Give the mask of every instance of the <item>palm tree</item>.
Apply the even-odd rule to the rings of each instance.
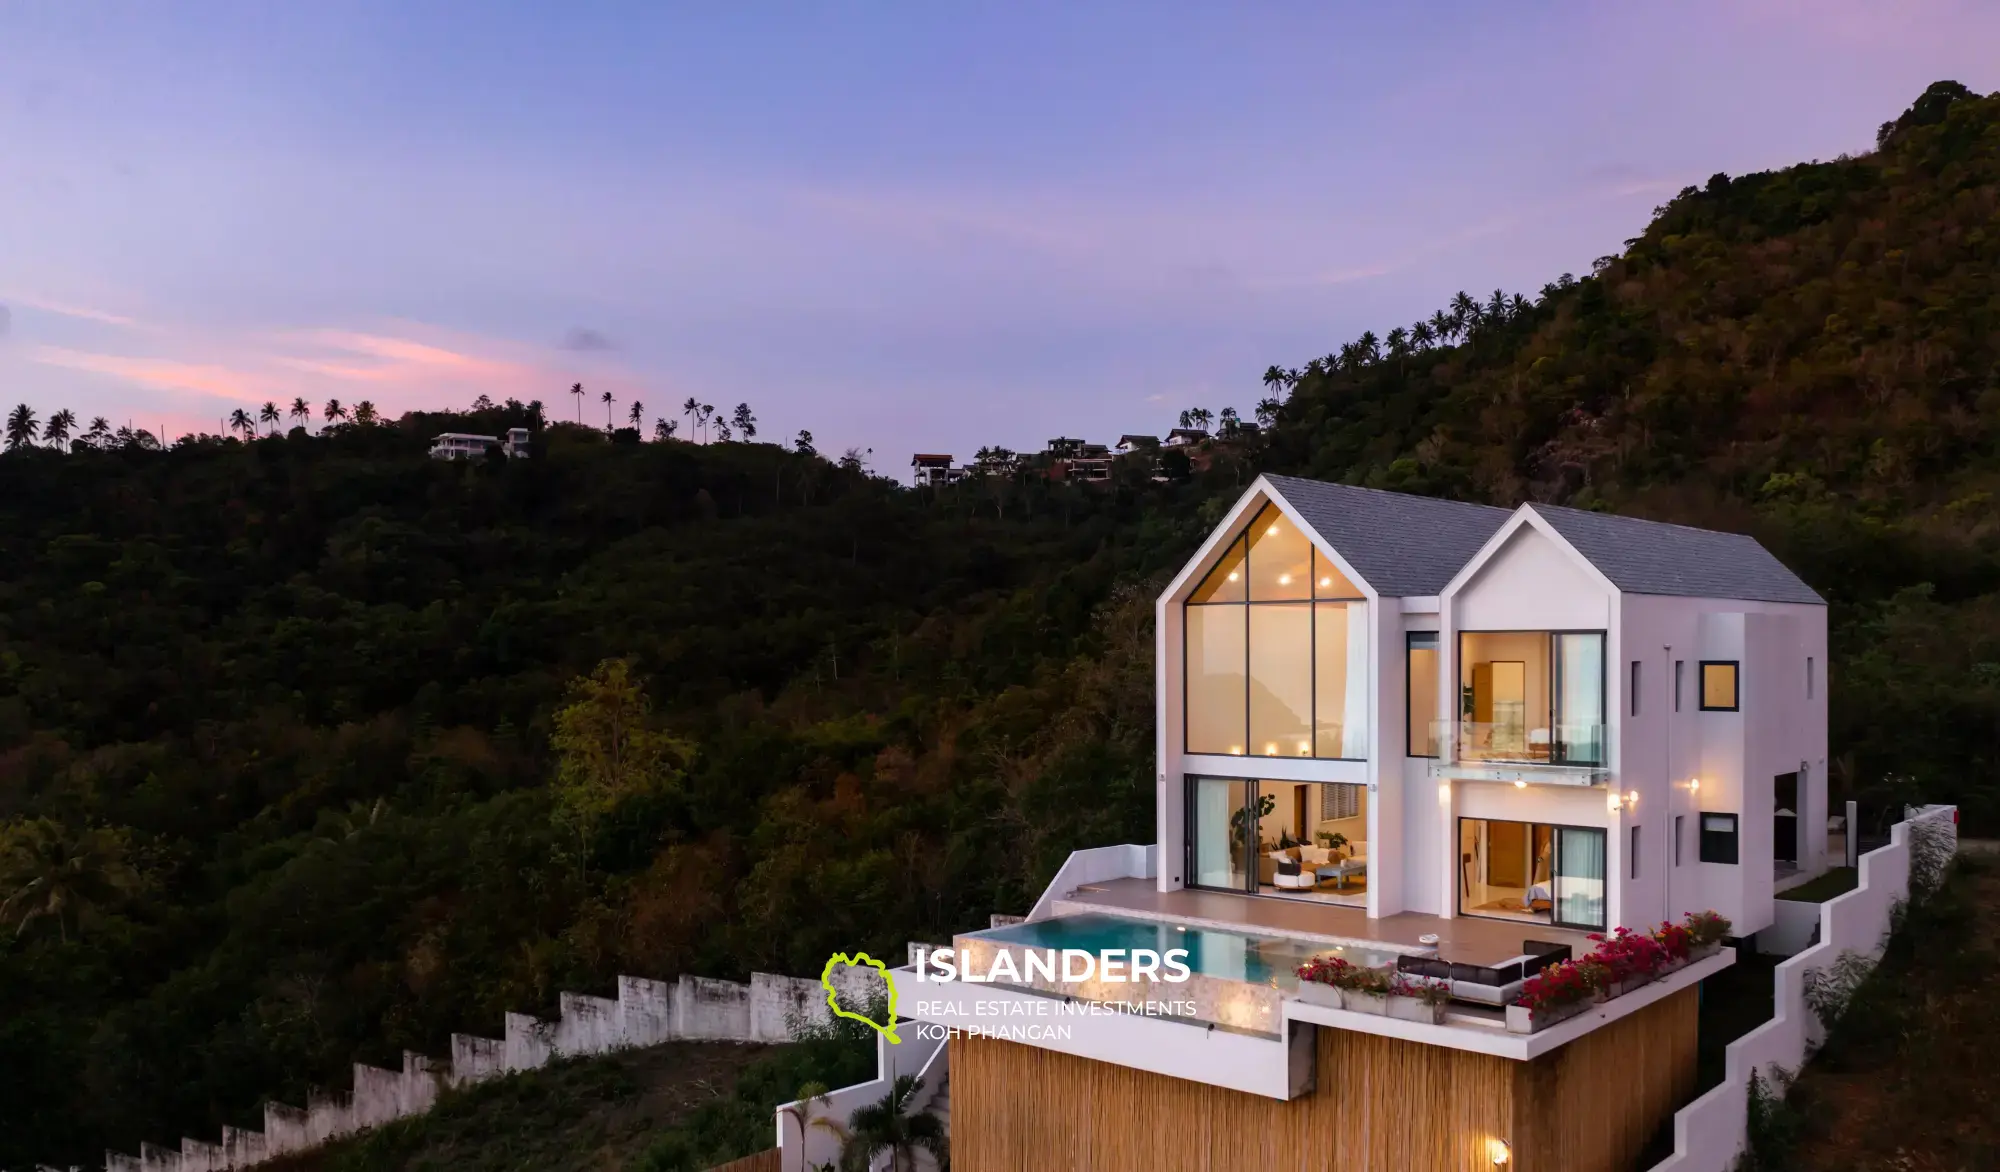
[[[716,418],[716,408],[712,405],[703,403],[700,407],[700,413],[705,433],[710,426],[710,420]]]
[[[1355,342],[1357,354],[1364,364],[1373,364],[1381,359],[1380,342],[1376,335],[1371,330],[1366,332]]]
[[[1455,339],[1458,331],[1457,325],[1453,317],[1444,310],[1435,311],[1429,321],[1433,332],[1441,344],[1448,343]]]
[[[671,439],[677,429],[677,423],[660,417],[655,423],[654,432],[656,441],[663,442]]]
[[[696,399],[689,397],[682,406],[683,413],[688,417],[691,435],[695,432],[699,422],[699,413],[700,405]]]
[[[17,937],[39,918],[54,919],[63,942],[67,942],[72,921],[80,928],[133,886],[116,838],[97,830],[74,835],[58,823],[45,818],[20,825],[0,847],[0,890],[8,893],[0,908],[0,924],[13,924]]]
[[[295,397],[290,407],[288,414],[294,421],[309,421],[312,413],[310,405],[301,397]]]
[[[1283,406],[1283,402],[1275,397],[1268,397],[1257,402],[1254,411],[1255,417],[1260,427],[1267,429],[1275,425],[1278,416]]]
[[[364,400],[356,404],[353,413],[353,420],[357,425],[371,426],[377,422],[377,411],[371,401]]]
[[[246,438],[255,430],[256,424],[248,412],[244,409],[239,407],[232,412],[229,418],[229,426],[232,431],[240,431],[244,433]]]
[[[612,414],[612,406],[615,401],[615,396],[610,390],[603,392],[600,398],[607,408],[607,432],[615,429],[615,421]]]
[[[1221,410],[1220,417],[1220,432],[1223,438],[1233,438],[1237,436],[1240,430],[1240,421],[1235,407],[1226,407]]]
[[[1450,300],[1450,311],[1457,325],[1457,332],[1462,335],[1468,334],[1481,323],[1481,307],[1479,302],[1472,298],[1465,291],[1461,291]]]
[[[1286,383],[1286,371],[1275,365],[1270,365],[1263,376],[1262,381],[1266,388],[1274,393]]]
[[[34,411],[29,405],[23,403],[18,405],[7,417],[5,445],[7,450],[15,450],[32,445],[41,430]]]
[[[643,406],[640,401],[634,400],[628,412],[628,419],[632,427],[636,430],[642,422]]]
[[[1214,419],[1213,413],[1207,409],[1198,407],[1192,410],[1190,414],[1196,428],[1206,431]]]
[[[83,439],[86,444],[93,448],[101,447],[111,433],[111,428],[109,422],[105,417],[99,416],[92,419],[90,426]]]
[[[1400,358],[1406,356],[1410,351],[1408,331],[1401,327],[1391,328],[1385,338],[1388,355],[1393,358]]]
[[[259,412],[259,419],[261,423],[272,425],[274,433],[276,423],[280,420],[281,414],[275,403],[267,401],[262,406]]]
[[[1496,287],[1482,311],[1483,319],[1498,324],[1503,324],[1507,321],[1509,302],[1505,293]]]
[[[865,1172],[879,1155],[889,1155],[891,1172],[913,1171],[918,1150],[929,1151],[942,1167],[947,1164],[949,1147],[942,1122],[927,1111],[910,1112],[914,1098],[923,1082],[913,1075],[898,1075],[889,1093],[881,1101],[860,1107],[852,1114],[848,1127],[850,1133],[843,1146],[841,1162],[842,1172]]]
[[[1532,304],[1522,295],[1516,292],[1507,303],[1507,315],[1510,320],[1521,320],[1532,310]]]
[[[331,424],[347,418],[347,410],[338,399],[329,399],[322,409],[322,414],[327,423]]]
[[[1419,351],[1430,349],[1437,339],[1436,333],[1431,323],[1427,320],[1419,320],[1411,327],[1409,336],[1415,348]]]
[[[733,434],[729,425],[718,419],[714,426],[714,436],[718,442],[727,443],[732,440]]]
[[[832,1116],[816,1114],[814,1109],[830,1107],[830,1090],[823,1082],[809,1081],[798,1088],[793,1102],[779,1108],[779,1117],[797,1124],[802,1147],[809,1129],[830,1132],[843,1147],[852,1139],[848,1129]],[[801,1153],[801,1172],[804,1168],[804,1157]]]
[[[734,410],[732,417],[732,421],[736,429],[742,433],[746,441],[753,438],[756,434],[755,417],[747,403],[739,403]]]
[[[76,417],[73,411],[65,408],[57,411],[51,416],[43,430],[43,439],[45,443],[60,450],[67,450],[71,432],[76,424]]]
[[[572,385],[570,392],[575,400],[577,412],[577,421],[580,425],[581,419],[581,402],[584,392],[583,384],[579,382]]]

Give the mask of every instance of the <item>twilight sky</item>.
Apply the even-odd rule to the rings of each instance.
[[[1251,406],[1268,363],[1298,365],[1362,331],[1413,321],[1459,289],[1526,291],[1618,248],[1683,184],[1869,148],[1876,127],[1940,77],[2000,89],[2000,4],[1938,0],[1751,0],[1663,5],[1078,3],[932,4],[521,4],[474,0],[62,3],[0,5],[0,399],[182,433],[265,399],[372,399],[388,412],[518,394],[573,418],[572,381],[618,398],[676,418],[683,399],[753,404],[766,438],[810,427],[824,449],[872,446],[877,470],[903,472],[909,454],[1165,429],[1183,406]]]

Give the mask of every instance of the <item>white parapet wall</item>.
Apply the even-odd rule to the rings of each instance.
[[[1154,845],[1125,844],[1074,851],[1052,879],[1028,916],[1028,920],[1046,919],[1055,913],[1055,905],[1083,885],[1125,878],[1156,878],[1158,848]]]
[[[1932,806],[1908,811],[1905,820],[1893,826],[1890,843],[1861,857],[1857,888],[1817,906],[1821,941],[1791,957],[1776,968],[1774,1014],[1769,1021],[1734,1041],[1727,1049],[1724,1080],[1677,1113],[1674,1123],[1675,1152],[1652,1168],[1652,1172],[1730,1172],[1745,1147],[1752,1073],[1768,1081],[1776,1070],[1797,1071],[1823,1039],[1824,1028],[1805,1000],[1809,976],[1834,964],[1844,953],[1879,958],[1891,928],[1894,909],[1909,897],[1913,850],[1921,836],[1940,841],[1940,851],[1956,853],[1956,807]],[[1786,928],[1796,934],[1797,923]]]
[[[349,1092],[312,1091],[305,1109],[271,1101],[263,1105],[263,1131],[223,1127],[220,1144],[184,1137],[177,1149],[143,1143],[139,1157],[107,1151],[105,1172],[223,1172],[246,1168],[430,1110],[442,1091],[540,1067],[557,1058],[584,1056],[678,1041],[777,1043],[791,1039],[793,1023],[830,1020],[825,990],[817,979],[753,973],[748,984],[684,975],[676,983],[621,975],[616,999],[564,992],[558,996],[559,1019],[547,1022],[525,1014],[506,1014],[501,1040],[454,1033],[448,1062],[406,1051],[400,1071],[355,1064]],[[863,1005],[882,992],[881,978],[870,970],[847,968],[836,972],[834,983],[844,1001]]]

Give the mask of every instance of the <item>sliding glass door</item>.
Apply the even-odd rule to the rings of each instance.
[[[1256,871],[1252,860],[1257,844],[1257,817],[1250,811],[1256,785],[1251,781],[1212,778],[1192,778],[1188,790],[1188,876],[1195,886],[1243,891],[1254,890]]]
[[[1459,820],[1459,906],[1462,914],[1547,924],[1591,930],[1604,929],[1607,916],[1606,831],[1599,829],[1514,821],[1464,818]]]
[[[1605,928],[1607,910],[1606,833],[1603,829],[1556,827],[1553,885],[1554,921],[1558,925],[1590,929]]]

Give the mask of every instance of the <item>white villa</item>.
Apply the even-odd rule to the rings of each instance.
[[[483,458],[497,448],[506,457],[525,457],[531,454],[531,433],[527,427],[511,428],[504,440],[499,436],[465,433],[442,433],[434,437],[428,455],[435,459],[458,460]]]
[[[1628,1168],[1695,1089],[1700,982],[1734,963],[1736,950],[1711,941],[1628,977],[1605,965],[1551,968],[1599,950],[1598,935],[1714,911],[1729,919],[1732,945],[1775,924],[1774,893],[1827,867],[1826,607],[1818,595],[1750,537],[1533,503],[1506,510],[1278,476],[1257,478],[1157,601],[1157,842],[1077,851],[1024,920],[954,937],[955,964],[992,980],[927,980],[923,948],[895,973],[904,1040],[881,1043],[879,1078],[778,1116],[782,1168],[831,1159],[830,1140],[796,1123],[879,1099],[898,1073],[923,1076],[917,1102],[948,1119],[953,1162],[962,1172],[1347,1170],[1609,1172]],[[1187,975],[1052,979],[1035,955],[1184,950]],[[1338,960],[1379,978],[1387,993],[1342,989],[1299,970]]]
[[[1531,503],[1512,511],[1269,475],[1254,484],[1158,602],[1158,890],[1201,888],[1353,906],[1375,920],[1407,912],[1517,920],[1592,931],[1648,927],[1690,911],[1716,909],[1744,936],[1770,925],[1776,877],[1826,867],[1826,606],[1821,598],[1749,537]],[[1256,809],[1257,841],[1230,830]],[[1318,836],[1338,833],[1346,842],[1329,852]]]

